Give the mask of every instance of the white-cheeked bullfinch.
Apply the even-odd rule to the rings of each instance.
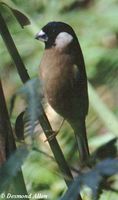
[[[77,140],[81,163],[85,162],[89,156],[89,151],[86,133],[85,119],[88,112],[88,100],[87,79],[84,60],[83,56],[79,42],[75,33],[71,26],[63,22],[50,22],[42,28],[40,32],[36,34],[36,39],[43,41],[45,44],[45,48],[43,56],[41,60],[40,69],[40,78],[43,84],[44,94],[48,102],[54,110],[58,113],[65,119],[69,122],[74,131]]]

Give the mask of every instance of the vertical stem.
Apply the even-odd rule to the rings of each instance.
[[[9,158],[12,153],[16,150],[15,140],[14,139],[11,125],[9,117],[7,108],[5,99],[1,82],[1,79],[0,82],[0,135],[2,138],[2,149],[4,153],[4,161]],[[18,192],[16,190],[17,187],[19,191],[19,192],[23,194],[27,194],[26,188],[23,177],[22,171],[19,171],[17,175],[13,180],[13,184],[14,192]],[[3,164],[2,162],[1,164]]]
[[[5,148],[4,146],[5,150],[5,155],[7,159],[16,149],[16,147],[14,139],[12,130],[11,125],[9,118],[9,117],[7,109],[4,95],[2,86],[1,81],[0,79],[0,133],[2,137],[3,139],[4,137],[4,142]]]
[[[50,146],[55,158],[56,162],[57,162],[62,173],[64,177],[65,181],[67,185],[68,186],[69,186],[73,179],[72,173],[71,172],[69,166],[68,166],[63,154],[57,141],[56,138],[53,138],[53,139],[49,141]],[[49,122],[47,118],[45,113],[43,113],[40,117],[40,119],[39,120],[43,130],[47,138],[47,139],[52,135],[53,131]]]

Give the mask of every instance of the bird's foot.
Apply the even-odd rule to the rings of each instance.
[[[47,137],[47,138],[44,142],[50,141],[54,139],[57,135],[59,132],[60,131],[48,130],[46,131],[52,134],[51,135]]]
[[[59,128],[57,131],[51,130],[47,130],[48,133],[51,133],[51,135],[47,137],[47,138],[44,142],[50,141],[56,137],[60,131],[64,123],[64,119],[63,119]]]

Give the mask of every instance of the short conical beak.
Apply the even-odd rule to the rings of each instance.
[[[45,42],[49,39],[48,38],[47,34],[43,31],[42,30],[36,34],[35,39]]]

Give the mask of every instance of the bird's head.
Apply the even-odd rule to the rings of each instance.
[[[60,48],[62,49],[66,47],[71,43],[74,41],[78,41],[75,33],[71,26],[63,22],[50,22],[44,26],[40,31],[40,32],[37,33],[35,38],[38,40],[43,41],[45,44],[45,48],[50,48],[54,47],[56,48]]]

